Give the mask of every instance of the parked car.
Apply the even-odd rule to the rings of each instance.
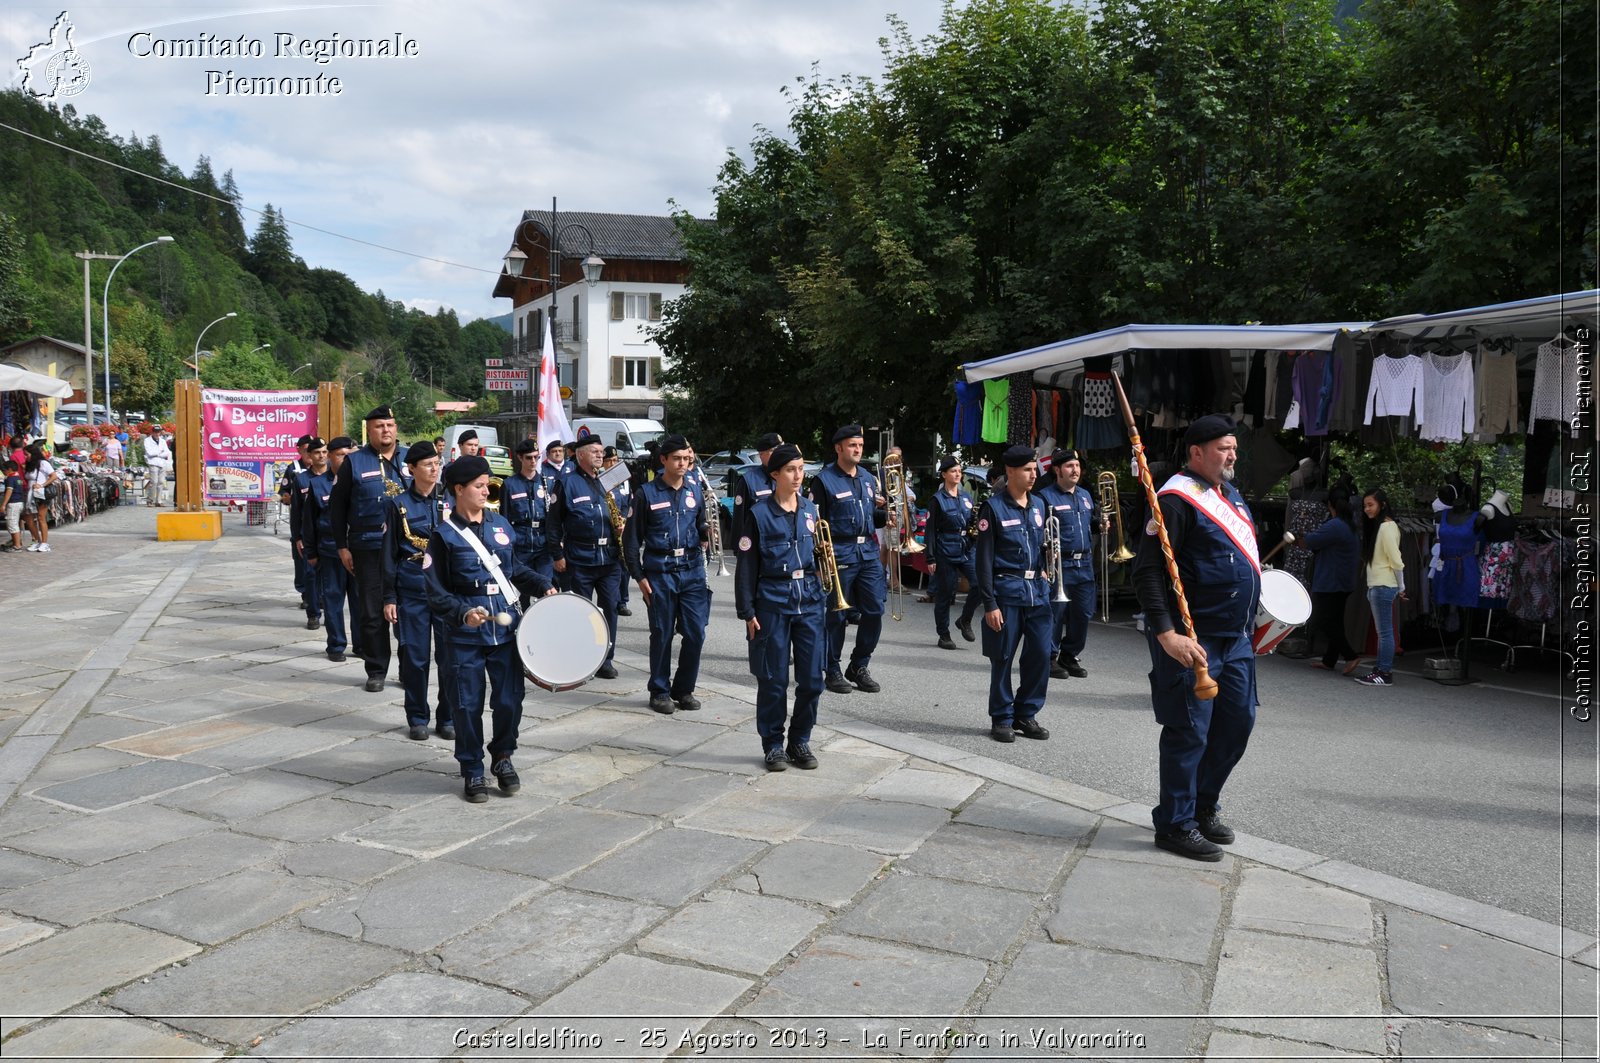
[[[745,465],[755,463],[760,459],[757,450],[721,451],[702,459],[700,463],[702,470],[710,481],[719,485],[719,490],[726,490],[721,487],[728,473]]]
[[[515,472],[510,449],[496,444],[486,444],[481,447],[481,455],[487,462],[493,475],[501,477],[509,477]]]

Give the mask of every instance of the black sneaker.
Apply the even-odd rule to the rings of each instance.
[[[379,692],[383,691],[385,685],[385,681],[383,677],[374,676],[367,679],[364,688],[366,692]]]
[[[881,691],[881,686],[871,678],[869,669],[865,666],[850,665],[844,672],[844,678],[849,682],[854,684],[856,688],[864,692],[875,693]]]
[[[453,724],[449,723],[441,723],[435,728],[435,732],[442,740],[454,742],[456,734]]]
[[[684,711],[698,711],[702,706],[702,702],[691,693],[682,696],[675,699],[679,708]]]
[[[962,635],[964,640],[968,642],[973,642],[977,639],[972,628],[972,620],[970,618],[963,620],[958,620],[957,627]]]
[[[947,650],[954,650],[957,648],[953,640],[947,635],[940,635],[937,644],[939,648]]]
[[[854,691],[854,686],[840,673],[835,672],[828,674],[825,684],[828,691],[839,694],[848,694]]]
[[[801,742],[789,745],[784,752],[788,762],[804,770],[812,770],[818,767],[819,761],[810,751],[808,743]]]
[[[411,725],[409,728],[408,737],[414,741],[426,741],[429,735],[428,728],[424,725]]]
[[[464,799],[470,803],[485,803],[488,799],[489,793],[485,778],[482,774],[465,778]]]
[[[520,790],[520,779],[509,758],[494,761],[491,767],[491,771],[495,776],[501,791],[507,795],[514,794]]]
[[[328,651],[327,656],[330,661],[336,663],[342,663],[346,661],[346,654],[341,651]]]
[[[675,713],[675,706],[672,700],[665,694],[656,694],[649,697],[648,705],[651,710],[660,714],[669,715]]]
[[[595,672],[595,678],[608,680],[617,678],[618,673],[615,667],[609,663],[605,663]]]
[[[1155,843],[1157,847],[1183,857],[1199,861],[1210,862],[1220,861],[1224,855],[1221,849],[1203,836],[1198,829],[1192,828],[1186,831],[1175,830],[1155,833]]]
[[[991,731],[991,738],[997,742],[1006,743],[1012,743],[1016,740],[1011,722],[997,721],[992,724]]]
[[[1015,733],[1019,734],[1027,738],[1037,740],[1045,740],[1049,738],[1049,732],[1033,718],[1015,720],[1012,726]]]
[[[1049,677],[1053,679],[1064,679],[1069,677],[1069,673],[1067,669],[1057,662],[1052,661],[1049,670]]]
[[[631,609],[626,606],[619,606],[617,610],[618,616],[625,617],[630,617],[633,615]]]
[[[314,630],[321,626],[321,621],[320,617],[312,616],[308,615],[306,621],[306,630]]]
[[[775,747],[766,751],[764,760],[766,768],[769,772],[781,772],[787,770],[787,756],[783,748]]]
[[[1225,823],[1221,819],[1217,810],[1210,810],[1197,814],[1198,830],[1209,841],[1219,845],[1229,845],[1235,840],[1235,832]]]
[[[1060,662],[1065,668],[1069,675],[1075,678],[1088,678],[1087,670],[1083,668],[1079,661],[1076,657],[1067,657]]]

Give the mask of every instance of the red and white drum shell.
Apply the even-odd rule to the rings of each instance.
[[[1294,629],[1306,623],[1310,619],[1312,608],[1310,596],[1301,583],[1287,572],[1267,568],[1261,574],[1261,592],[1251,640],[1255,653],[1261,655],[1272,653]]]

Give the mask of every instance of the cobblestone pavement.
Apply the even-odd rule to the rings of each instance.
[[[517,760],[523,791],[469,806],[445,743],[408,741],[396,685],[377,695],[362,692],[360,662],[328,663],[318,634],[303,630],[282,543],[235,526],[216,544],[154,544],[150,510],[97,517],[124,549],[63,566],[56,582],[10,597],[10,635],[0,653],[0,1056],[26,1058],[826,1058],[1594,1058],[1597,948],[1593,937],[1244,835],[1221,864],[1195,865],[1152,848],[1146,806],[875,725],[848,721],[817,732],[818,770],[766,774],[753,728],[753,685],[704,683],[702,711],[661,717],[645,709],[643,660],[619,652],[620,678],[559,695],[530,690]]]

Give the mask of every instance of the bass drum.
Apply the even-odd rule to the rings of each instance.
[[[1261,592],[1251,640],[1256,655],[1270,654],[1297,627],[1304,624],[1310,619],[1312,608],[1310,596],[1296,578],[1286,572],[1268,568],[1261,573]]]
[[[609,634],[603,611],[591,601],[576,594],[566,592],[533,600],[516,630],[515,643],[525,676],[539,687],[554,692],[576,688],[590,680],[603,664],[610,646]]]

